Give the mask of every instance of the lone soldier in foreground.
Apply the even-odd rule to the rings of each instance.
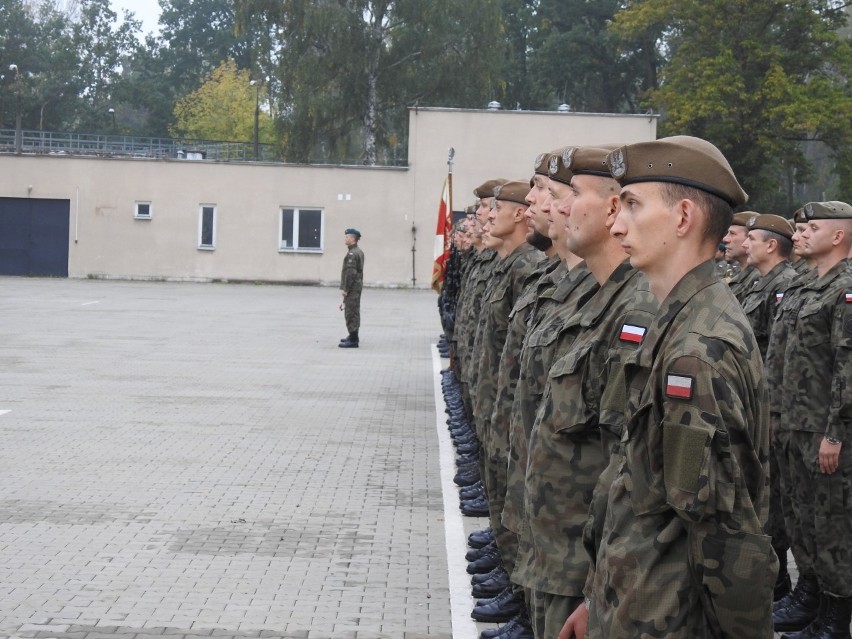
[[[344,317],[349,335],[340,341],[339,348],[359,348],[360,310],[360,301],[363,284],[364,252],[357,246],[362,234],[356,229],[348,228],[345,232],[345,245],[349,248],[343,262],[340,288],[343,298]]]
[[[662,304],[639,349],[626,360],[624,396],[628,409],[621,450],[610,459],[616,470],[608,495],[603,530],[585,589],[586,603],[574,612],[559,637],[694,639],[772,638],[771,606],[778,561],[763,528],[768,512],[769,415],[761,355],[749,323],[727,284],[716,275],[714,257],[719,242],[732,222],[732,209],[748,199],[721,152],[709,142],[685,135],[625,146],[610,153],[606,160],[613,176],[621,183],[621,207],[611,231],[630,256],[631,265],[646,273],[652,294]]]

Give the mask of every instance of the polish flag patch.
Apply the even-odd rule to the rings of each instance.
[[[846,303],[852,303],[852,293],[847,292],[846,294],[845,292],[845,299]]]
[[[622,327],[620,334],[619,340],[634,343],[641,343],[646,332],[646,328],[639,326],[624,324]]]
[[[784,294],[783,292],[776,292],[775,294],[775,298],[777,303],[782,301]],[[848,298],[847,301],[849,301]]]
[[[692,377],[668,374],[666,380],[666,395],[670,397],[682,399],[691,399],[693,394],[693,387],[694,381]]]

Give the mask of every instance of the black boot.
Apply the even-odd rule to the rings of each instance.
[[[359,348],[359,342],[358,333],[357,331],[351,332],[347,338],[339,343],[339,348]]]
[[[852,599],[835,597],[830,595],[822,596],[827,600],[825,608],[824,620],[819,629],[813,636],[813,639],[850,639],[850,622],[852,622]]]
[[[778,601],[790,593],[792,589],[792,585],[787,566],[787,553],[786,549],[776,549],[776,553],[779,559],[779,569],[774,588],[773,602]]]
[[[816,577],[811,575],[802,575],[799,579],[791,595],[782,599],[781,602],[788,601],[789,603],[775,609],[772,616],[775,631],[796,631],[804,629],[816,618],[819,606],[819,588]]]
[[[780,639],[813,639],[820,631],[825,620],[828,603],[828,597],[824,594],[820,596],[820,602],[817,617],[807,626],[801,631],[782,634]]]

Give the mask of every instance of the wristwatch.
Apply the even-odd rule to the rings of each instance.
[[[826,436],[824,437],[827,442],[832,445],[839,445],[841,444],[841,440],[836,437],[832,436]]]

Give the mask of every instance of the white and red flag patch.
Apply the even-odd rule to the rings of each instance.
[[[848,292],[846,293],[845,294],[845,299],[846,303],[852,303],[852,293]]]
[[[641,343],[646,332],[646,328],[639,326],[627,324],[623,324],[620,334],[620,340],[635,343]]]
[[[775,295],[776,303],[780,303],[782,300],[784,296],[784,292],[776,292]]]
[[[666,378],[666,395],[670,397],[685,399],[691,399],[693,394],[693,389],[694,381],[692,377],[678,375],[668,374]]]

